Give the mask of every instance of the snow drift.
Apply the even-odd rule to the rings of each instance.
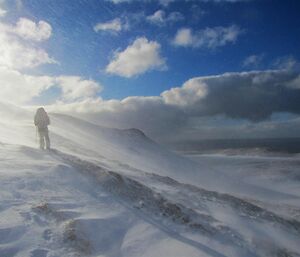
[[[50,135],[54,151],[38,151],[32,121],[33,113],[8,104],[1,103],[0,138],[0,256],[30,256],[34,257],[75,256],[214,256],[299,256],[300,216],[299,182],[296,171],[300,164],[298,159],[283,159],[290,169],[295,171],[283,175],[282,170],[278,171],[278,164],[282,159],[253,157],[234,159],[221,156],[201,156],[195,161],[169,151],[146,136],[143,132],[133,128],[124,130],[101,127],[70,116],[59,114],[51,114]],[[276,176],[276,188],[272,188],[270,184],[262,183],[264,176],[272,181]]]

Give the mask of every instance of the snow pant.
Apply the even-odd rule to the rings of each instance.
[[[39,140],[40,145],[40,149],[44,149],[46,145],[46,149],[50,149],[50,140],[49,135],[48,128],[38,128]]]

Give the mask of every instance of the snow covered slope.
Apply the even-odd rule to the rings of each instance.
[[[175,256],[212,256],[216,257],[231,256],[299,256],[300,252],[299,240],[300,236],[300,187],[297,178],[290,184],[288,179],[281,175],[282,183],[278,180],[275,188],[264,184],[257,178],[248,180],[246,174],[253,172],[246,162],[233,163],[232,168],[236,169],[248,168],[244,176],[229,172],[230,160],[221,158],[213,161],[219,165],[212,165],[212,159],[204,157],[196,162],[168,151],[150,139],[137,129],[122,130],[100,127],[72,117],[60,114],[51,114],[51,135],[53,151],[38,151],[32,120],[33,113],[5,104],[1,104],[0,142],[0,256],[38,257],[71,256],[107,256],[111,257],[126,256]],[[264,168],[263,164],[271,160],[259,160],[263,168],[254,170],[263,174]],[[299,164],[296,159],[290,166],[296,170]],[[293,189],[285,190],[280,185],[293,185]],[[270,168],[265,176],[273,177]]]

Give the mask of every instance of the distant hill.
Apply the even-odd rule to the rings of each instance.
[[[232,152],[243,151],[255,151],[281,153],[286,153],[291,154],[300,153],[300,138],[258,138],[256,139],[212,139],[195,141],[191,141],[171,143],[168,145],[173,149],[183,152],[190,153],[196,152],[199,153],[206,153],[222,151]]]

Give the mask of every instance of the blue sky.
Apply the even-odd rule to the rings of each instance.
[[[0,82],[2,86],[0,93],[0,101],[9,101],[19,105],[46,105],[49,110],[69,113],[87,118],[102,125],[125,128],[136,127],[155,137],[170,136],[186,139],[215,137],[277,137],[300,136],[300,64],[300,21],[299,16],[300,2],[296,0],[281,1],[257,0],[81,0],[74,1],[64,0],[0,0]]]
[[[22,6],[8,17],[11,21],[16,20],[21,16],[34,20],[43,20],[52,25],[53,35],[45,45],[49,54],[61,65],[47,65],[37,68],[34,73],[60,75],[58,74],[78,75],[98,81],[104,86],[101,95],[104,99],[121,98],[133,95],[158,95],[165,90],[182,84],[191,77],[220,74],[224,72],[274,68],[277,58],[292,57],[299,60],[300,50],[298,46],[300,37],[299,1],[254,1],[239,1],[234,3],[223,1],[217,3],[213,1],[176,1],[164,6],[157,1],[137,1],[115,4],[109,1],[90,0],[82,1],[69,1],[65,0],[57,1],[47,1],[27,0],[22,2]],[[106,74],[105,69],[112,57],[115,50],[122,51],[137,38],[142,36],[161,45],[160,53],[161,57],[166,59],[166,69],[152,70],[127,78],[113,74]],[[172,41],[180,28],[189,28],[196,32],[207,28],[228,27],[233,25],[237,26],[241,31],[234,41],[213,48],[205,47],[187,47],[173,46]],[[96,24],[108,22],[117,18],[121,19],[121,23],[127,23],[128,28],[117,32],[106,30],[97,32],[93,29]],[[160,24],[150,23],[146,17],[151,15],[160,10],[164,11],[165,16],[178,11],[182,16],[180,20],[165,21]],[[247,66],[243,65],[244,60],[251,55],[261,56],[260,62]],[[8,8],[13,8],[18,2],[11,1]]]

